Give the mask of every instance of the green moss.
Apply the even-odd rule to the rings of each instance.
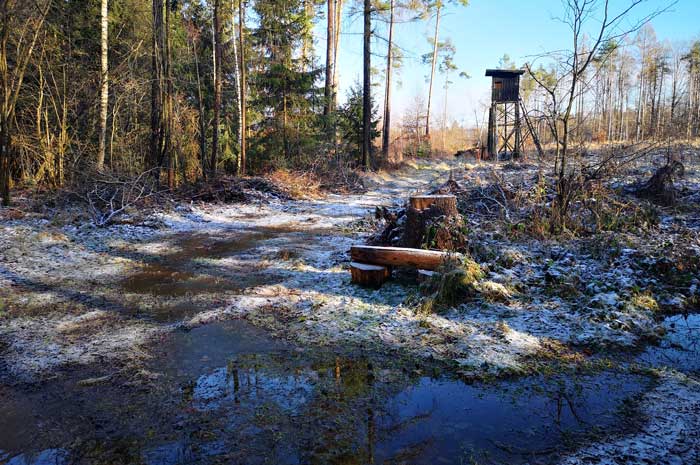
[[[437,270],[438,272],[428,281],[421,286],[423,293],[429,295],[421,301],[418,311],[422,313],[431,313],[460,304],[476,294],[476,283],[485,276],[481,266],[469,258],[462,259],[450,261]]]

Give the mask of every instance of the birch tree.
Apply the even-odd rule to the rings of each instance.
[[[101,71],[100,80],[101,84],[100,99],[100,114],[99,143],[98,154],[96,164],[97,170],[102,170],[104,165],[106,148],[107,119],[108,113],[109,91],[108,39],[108,0],[101,0]]]

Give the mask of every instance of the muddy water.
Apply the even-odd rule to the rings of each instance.
[[[273,340],[266,333],[239,320],[200,327],[188,332],[176,332],[159,341],[155,357],[148,364],[150,382],[126,387],[118,378],[84,387],[78,380],[104,374],[98,372],[74,372],[31,393],[5,389],[0,410],[0,463],[4,455],[12,464],[141,463],[156,465],[202,463],[286,464],[443,463],[555,463],[557,453],[591,431],[619,429],[622,410],[628,406],[628,400],[648,388],[651,382],[645,377],[610,372],[576,377],[537,377],[483,384],[468,384],[440,373],[439,367],[349,350],[339,352],[298,347]]]
[[[285,279],[284,273],[277,271],[273,272],[267,266],[271,261],[293,259],[327,231],[301,231],[293,226],[286,227],[267,228],[254,231],[242,230],[217,234],[176,234],[169,239],[168,253],[154,257],[142,257],[142,267],[119,283],[120,289],[128,295],[134,296],[129,307],[132,314],[162,322],[177,321],[223,303],[227,297],[257,286],[275,284]]]

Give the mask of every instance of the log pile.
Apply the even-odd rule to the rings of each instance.
[[[459,188],[458,184],[451,178],[447,185],[446,193],[438,192],[429,195],[411,196],[406,208],[398,212],[392,212],[383,207],[376,210],[376,218],[386,220],[387,226],[383,232],[372,241],[374,245],[363,245],[353,246],[350,251],[352,262],[350,267],[353,283],[378,288],[390,277],[393,267],[410,267],[419,270],[419,277],[428,277],[449,259],[459,256],[455,251],[462,251],[466,249],[466,236],[461,216],[457,208],[457,198],[449,192]]]
[[[459,257],[459,255],[446,252],[407,248],[358,245],[352,247],[350,253],[352,261],[350,267],[353,283],[374,288],[378,288],[389,279],[393,268],[398,266],[418,269],[419,275],[431,276],[433,271],[449,260]]]

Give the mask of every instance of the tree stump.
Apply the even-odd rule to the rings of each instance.
[[[364,286],[378,289],[391,276],[391,269],[387,266],[355,262],[351,262],[350,266],[352,283]]]
[[[423,196],[414,196],[410,197],[410,207],[420,211],[427,209],[434,206],[447,216],[452,216],[457,214],[456,196],[452,195],[427,195]]]
[[[420,248],[425,246],[442,250],[460,250],[465,248],[466,240],[462,231],[463,227],[462,220],[457,209],[456,197],[452,195],[411,196],[409,207],[406,213],[406,221],[401,245],[410,248]]]

